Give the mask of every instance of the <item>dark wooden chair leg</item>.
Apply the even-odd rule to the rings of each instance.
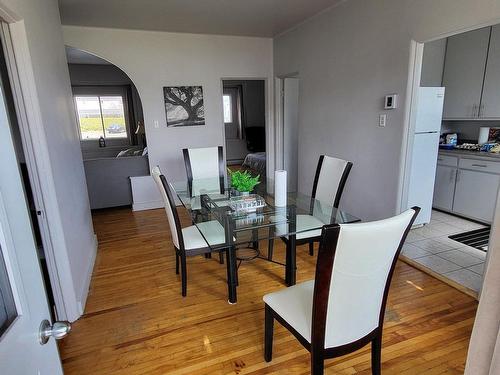
[[[274,239],[272,238],[268,240],[268,260],[272,260],[273,256],[274,244]]]
[[[324,373],[324,356],[319,353],[315,353],[314,350],[311,353],[311,375],[323,375]]]
[[[312,256],[314,255],[314,242],[309,242],[309,255]]]
[[[219,262],[220,264],[224,264],[224,262],[223,251],[219,251]]]
[[[274,318],[271,309],[268,305],[265,305],[265,331],[264,356],[266,362],[270,362],[272,359],[273,331],[274,333]]]
[[[181,273],[182,295],[184,298],[187,294],[187,272],[186,261],[186,257],[183,253],[181,256],[180,254],[181,266]]]
[[[211,253],[205,253],[205,258],[210,259],[211,257]]]
[[[381,360],[382,338],[382,333],[379,333],[373,341],[372,340],[371,347],[371,352],[372,374],[374,375],[380,375],[381,373]]]
[[[175,270],[176,274],[179,274],[179,256],[176,252],[176,261]]]

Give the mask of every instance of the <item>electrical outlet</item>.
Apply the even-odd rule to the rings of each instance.
[[[386,125],[387,115],[385,114],[380,114],[379,117],[379,122],[378,126],[381,127],[385,127]]]

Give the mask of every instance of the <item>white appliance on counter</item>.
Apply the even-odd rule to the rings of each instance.
[[[415,221],[414,225],[429,224],[431,217],[434,187],[439,144],[440,133],[442,121],[445,87],[420,87],[418,91],[415,126],[408,143],[411,148],[409,168],[408,199],[408,207],[417,206],[421,207],[421,211]]]

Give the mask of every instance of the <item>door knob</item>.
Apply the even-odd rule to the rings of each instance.
[[[48,320],[42,320],[39,331],[39,341],[42,346],[47,343],[50,337],[54,337],[57,341],[67,336],[71,329],[71,324],[67,321],[56,321],[52,326]]]

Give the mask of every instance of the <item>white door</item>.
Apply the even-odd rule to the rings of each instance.
[[[439,133],[424,133],[420,134],[415,134],[413,148],[410,175],[410,180],[408,196],[408,207],[417,206],[421,207],[421,211],[415,221],[415,224],[426,224],[430,222],[432,207],[433,196],[439,140]]]
[[[49,312],[32,230],[10,129],[8,116],[6,110],[3,87],[0,93],[0,150],[1,155],[0,170],[0,309],[0,374],[18,375],[54,375],[63,374],[56,344],[53,338],[42,346],[39,341],[39,328],[42,321],[49,319]]]
[[[284,154],[283,169],[287,171],[288,187],[288,191],[293,192],[297,192],[298,178],[298,115],[299,93],[299,79],[295,78],[285,78],[283,84],[283,150]]]

